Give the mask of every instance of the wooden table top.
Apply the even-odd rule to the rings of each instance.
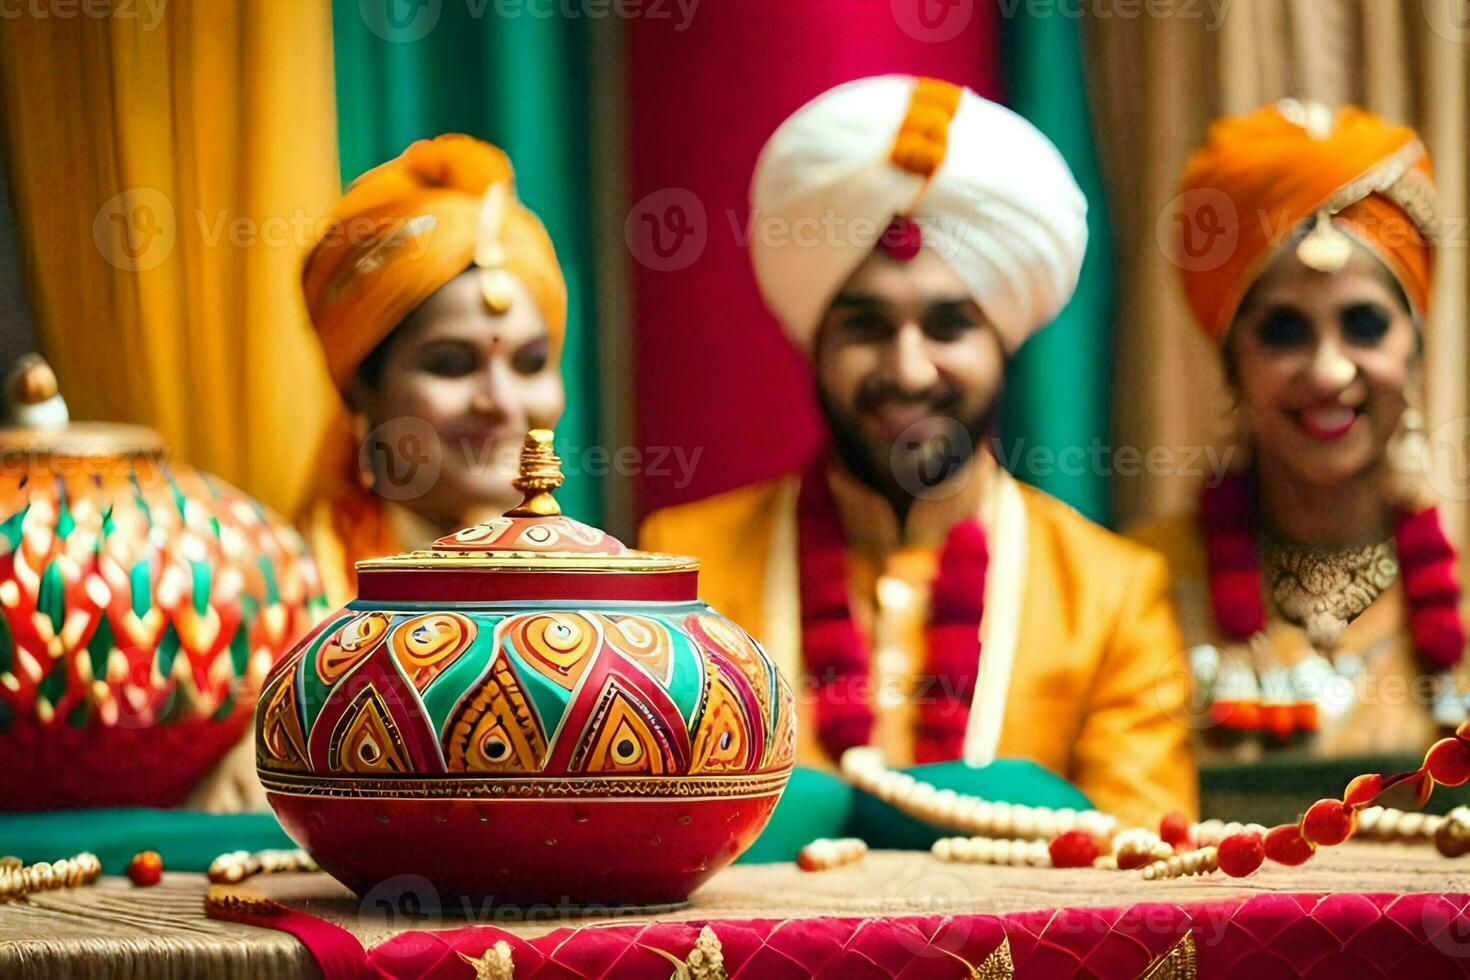
[[[1428,847],[1362,843],[1326,849],[1302,868],[1269,867],[1241,881],[1219,875],[1160,882],[1144,881],[1138,873],[1005,867],[944,863],[923,852],[874,851],[857,864],[820,873],[803,873],[790,864],[733,865],[708,882],[685,908],[649,914],[586,914],[552,906],[511,911],[438,902],[422,880],[390,879],[360,899],[325,874],[262,875],[236,887],[344,926],[369,947],[405,930],[490,925],[529,939],[560,928],[638,923],[650,920],[775,919],[828,916],[861,918],[937,914],[993,915],[1059,907],[1205,902],[1264,893],[1470,893],[1470,860],[1446,860]],[[315,962],[297,939],[278,931],[210,919],[203,910],[209,884],[202,875],[170,873],[155,888],[134,888],[125,879],[109,877],[90,887],[35,895],[0,907],[0,976],[149,977],[315,977]]]

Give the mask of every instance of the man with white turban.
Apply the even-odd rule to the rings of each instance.
[[[803,471],[655,513],[644,526],[644,547],[699,556],[703,596],[763,641],[799,692],[798,761],[831,766],[848,747],[876,745],[892,766],[957,759],[981,766],[1000,756],[1029,758],[1075,783],[1097,807],[1148,827],[1170,810],[1195,810],[1195,772],[1187,749],[1186,678],[1162,558],[1092,524],[1064,504],[1009,477],[985,446],[1006,363],[1026,338],[1056,317],[1076,285],[1086,243],[1086,202],[1057,149],[1025,119],[969,90],[933,79],[894,75],[847,82],[799,109],[778,128],[761,152],[752,184],[752,261],[764,300],[811,363],[832,443]]]

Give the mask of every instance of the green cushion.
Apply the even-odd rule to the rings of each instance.
[[[1088,809],[1091,805],[1085,796],[1071,783],[1034,762],[1018,759],[1000,759],[983,768],[973,768],[958,760],[913,767],[905,770],[916,778],[937,786],[992,801],[1057,808]],[[926,850],[940,837],[953,835],[919,822],[873,796],[857,793],[847,835],[864,839],[872,848]]]
[[[875,848],[925,850],[946,833],[930,827],[865,793],[858,793],[830,772],[798,767],[762,835],[740,861],[755,863],[793,860],[801,847],[817,837],[859,837]],[[1066,780],[1030,760],[1002,759],[977,770],[958,760],[913,767],[905,771],[938,787],[994,801],[1057,808],[1088,809],[1091,805],[1085,796]]]
[[[803,846],[815,839],[845,836],[845,830],[856,791],[838,777],[827,771],[797,766],[769,822],[755,844],[737,860],[746,863],[766,863],[792,861]]]
[[[166,870],[203,872],[218,854],[236,849],[253,850],[295,847],[271,813],[215,814],[194,811],[145,809],[103,809],[38,813],[0,813],[0,850],[28,862],[53,861],[87,850],[99,856],[106,874],[122,874],[135,852],[154,849],[161,855]]]

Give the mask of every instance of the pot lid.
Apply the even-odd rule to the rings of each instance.
[[[154,456],[162,455],[167,447],[158,432],[144,426],[109,422],[72,422],[54,372],[39,354],[26,354],[18,359],[5,380],[6,425],[0,426],[0,450],[5,454],[7,464],[16,459],[78,455],[111,457]]]
[[[552,492],[564,483],[560,460],[554,452],[552,431],[535,428],[528,433],[522,448],[519,475],[511,482],[525,496],[521,504],[502,515],[439,538],[428,548],[355,563],[359,573],[419,571],[471,571],[475,570],[581,572],[692,572],[699,567],[695,558],[634,550],[604,531],[562,514]]]

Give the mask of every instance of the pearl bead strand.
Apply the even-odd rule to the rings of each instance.
[[[1254,833],[1264,836],[1267,831],[1266,827],[1257,823],[1243,823],[1236,821],[1226,822],[1215,818],[1191,824],[1190,840],[1197,847],[1216,846],[1227,837],[1240,833]]]
[[[1038,807],[989,801],[947,789],[939,789],[908,774],[887,768],[878,750],[866,746],[847,750],[842,757],[840,770],[849,783],[920,821],[936,826],[959,831],[971,837],[1048,841],[1068,831],[1083,830],[1105,842],[1111,840],[1118,827],[1117,818],[1096,810]]]
[[[942,861],[964,863],[1041,867],[1050,867],[1052,863],[1047,843],[1040,840],[1006,839],[995,839],[984,837],[951,837],[937,840],[931,848],[932,855]]]
[[[858,862],[866,855],[868,848],[865,842],[856,838],[846,838],[832,839],[820,838],[812,841],[802,848],[797,857],[797,865],[801,870],[809,872],[823,871]]]
[[[1372,806],[1359,811],[1354,837],[1358,839],[1409,844],[1432,841],[1446,817],[1431,815],[1418,812],[1408,812],[1390,807]]]
[[[1146,880],[1159,880],[1206,874],[1216,871],[1218,867],[1218,849],[1213,846],[1206,846],[1201,848],[1154,861],[1142,868],[1142,877]]]
[[[207,871],[208,881],[217,884],[234,884],[260,873],[313,872],[319,870],[317,864],[305,851],[298,849],[266,850],[254,853],[240,850],[219,855],[211,863]]]
[[[100,860],[91,852],[82,852],[74,857],[53,862],[40,862],[26,866],[16,857],[0,857],[0,903],[21,898],[36,892],[77,887],[95,882],[102,871]]]

